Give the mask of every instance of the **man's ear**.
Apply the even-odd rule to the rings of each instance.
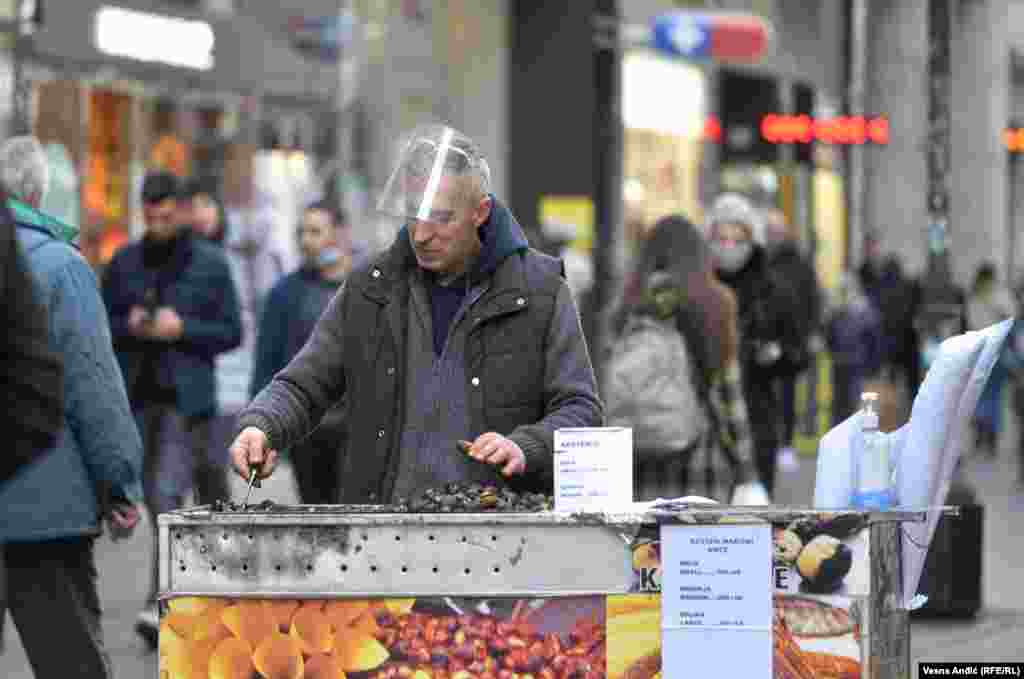
[[[489,195],[485,195],[479,202],[474,211],[474,219],[476,227],[478,228],[484,224],[489,218],[493,204],[492,199]]]

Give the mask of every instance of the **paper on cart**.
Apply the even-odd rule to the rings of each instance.
[[[973,332],[951,338],[944,342],[915,399],[902,446],[898,452],[897,475],[898,504],[906,508],[928,507],[925,523],[903,523],[903,542],[904,606],[909,608],[916,595],[928,548],[940,515],[939,507],[944,503],[954,471],[970,427],[971,419],[989,376],[1000,354],[1013,322],[1007,321],[978,332]]]

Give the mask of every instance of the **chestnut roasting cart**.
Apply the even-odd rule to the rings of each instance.
[[[639,513],[603,514],[410,513],[374,506],[272,506],[236,511],[199,507],[163,514],[158,519],[161,593],[160,678],[194,677],[288,679],[656,679],[683,676],[675,667],[663,666],[661,540],[665,526],[679,526],[713,535],[740,526],[770,526],[772,615],[771,668],[768,677],[910,678],[909,617],[902,605],[901,522],[924,520],[924,512],[836,512],[774,507],[677,506]]]

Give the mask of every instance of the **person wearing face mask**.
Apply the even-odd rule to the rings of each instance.
[[[289,363],[309,339],[315,325],[353,267],[363,263],[361,252],[355,262],[350,247],[349,226],[346,216],[327,202],[318,202],[306,208],[296,234],[303,262],[299,269],[281,279],[269,292],[259,325],[250,394],[253,398]],[[344,404],[339,403],[330,408],[313,433],[292,448],[290,454],[301,501],[307,504],[338,503],[337,490],[340,452],[345,448]]]
[[[771,495],[774,487],[777,451],[781,440],[782,407],[774,382],[790,372],[791,358],[801,345],[799,310],[805,303],[799,298],[797,289],[770,268],[765,248],[765,229],[759,213],[747,199],[737,194],[727,193],[718,197],[707,214],[706,233],[717,276],[736,293],[739,309],[740,348],[739,352],[744,378],[744,394],[747,402],[758,470],[762,483]]]

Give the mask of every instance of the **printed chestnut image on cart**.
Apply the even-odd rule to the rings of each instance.
[[[428,679],[467,679],[491,676],[496,678],[531,675],[551,679],[598,679],[606,676],[604,597],[579,597],[552,599],[454,599],[446,596],[417,599],[238,599],[187,597],[169,600],[164,608],[160,629],[160,679]]]
[[[774,561],[776,565],[790,568],[799,575],[799,591],[808,593],[825,594],[841,593],[856,562],[857,552],[867,549],[866,524],[862,516],[854,514],[829,515],[802,517],[784,525],[775,525],[773,531]],[[856,578],[857,582],[853,589],[866,591],[867,584],[866,573]]]

